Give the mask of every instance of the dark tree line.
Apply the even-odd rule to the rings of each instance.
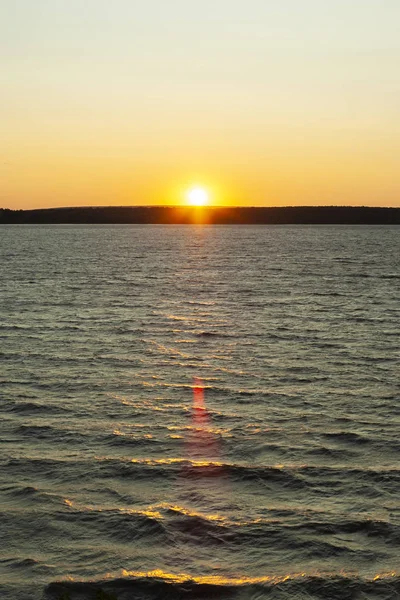
[[[132,207],[84,207],[20,210],[0,209],[0,223],[7,224],[189,224],[198,223],[223,224],[400,224],[400,208],[332,206],[249,207],[209,207],[136,206]]]

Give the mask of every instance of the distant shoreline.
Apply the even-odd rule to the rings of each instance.
[[[267,225],[288,224],[319,224],[400,225],[400,208],[385,207],[323,206],[252,207],[204,207],[174,206],[116,206],[114,207],[81,207],[22,210],[0,209],[0,224],[169,224],[173,225],[182,224],[248,225],[253,224]]]

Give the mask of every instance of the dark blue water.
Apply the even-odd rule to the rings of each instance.
[[[399,433],[400,231],[397,227],[38,226],[0,227],[1,324],[0,328],[1,460],[0,483],[1,574],[0,593],[5,600],[207,598],[390,599],[400,597]]]

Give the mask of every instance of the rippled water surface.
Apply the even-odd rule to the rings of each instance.
[[[0,227],[1,324],[0,329],[1,458],[0,487],[1,568],[0,593],[5,600],[208,598],[399,598],[399,513],[399,429],[400,229],[395,227],[40,226]]]

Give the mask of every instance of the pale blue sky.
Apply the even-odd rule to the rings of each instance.
[[[163,192],[144,181],[152,173],[169,187],[178,179],[203,176],[217,185],[237,186],[240,193],[228,197],[243,203],[281,203],[278,195],[290,202],[317,203],[311,192],[312,180],[320,202],[399,204],[400,181],[396,174],[399,146],[400,68],[400,0],[172,0],[168,2],[159,0],[0,0],[1,88],[0,106],[4,140],[0,158],[11,166],[0,168],[0,179],[5,185],[0,205],[27,205],[30,188],[33,203],[61,203],[106,203],[160,202]],[[118,179],[118,191],[113,199],[111,182],[106,195],[99,193],[95,178],[96,168],[109,169],[110,180]],[[358,179],[347,172],[348,157],[352,157]],[[43,180],[46,169],[53,169],[52,183]],[[291,191],[287,178],[297,182]],[[82,161],[86,161],[86,176],[82,169]],[[372,182],[371,165],[376,167]]]

